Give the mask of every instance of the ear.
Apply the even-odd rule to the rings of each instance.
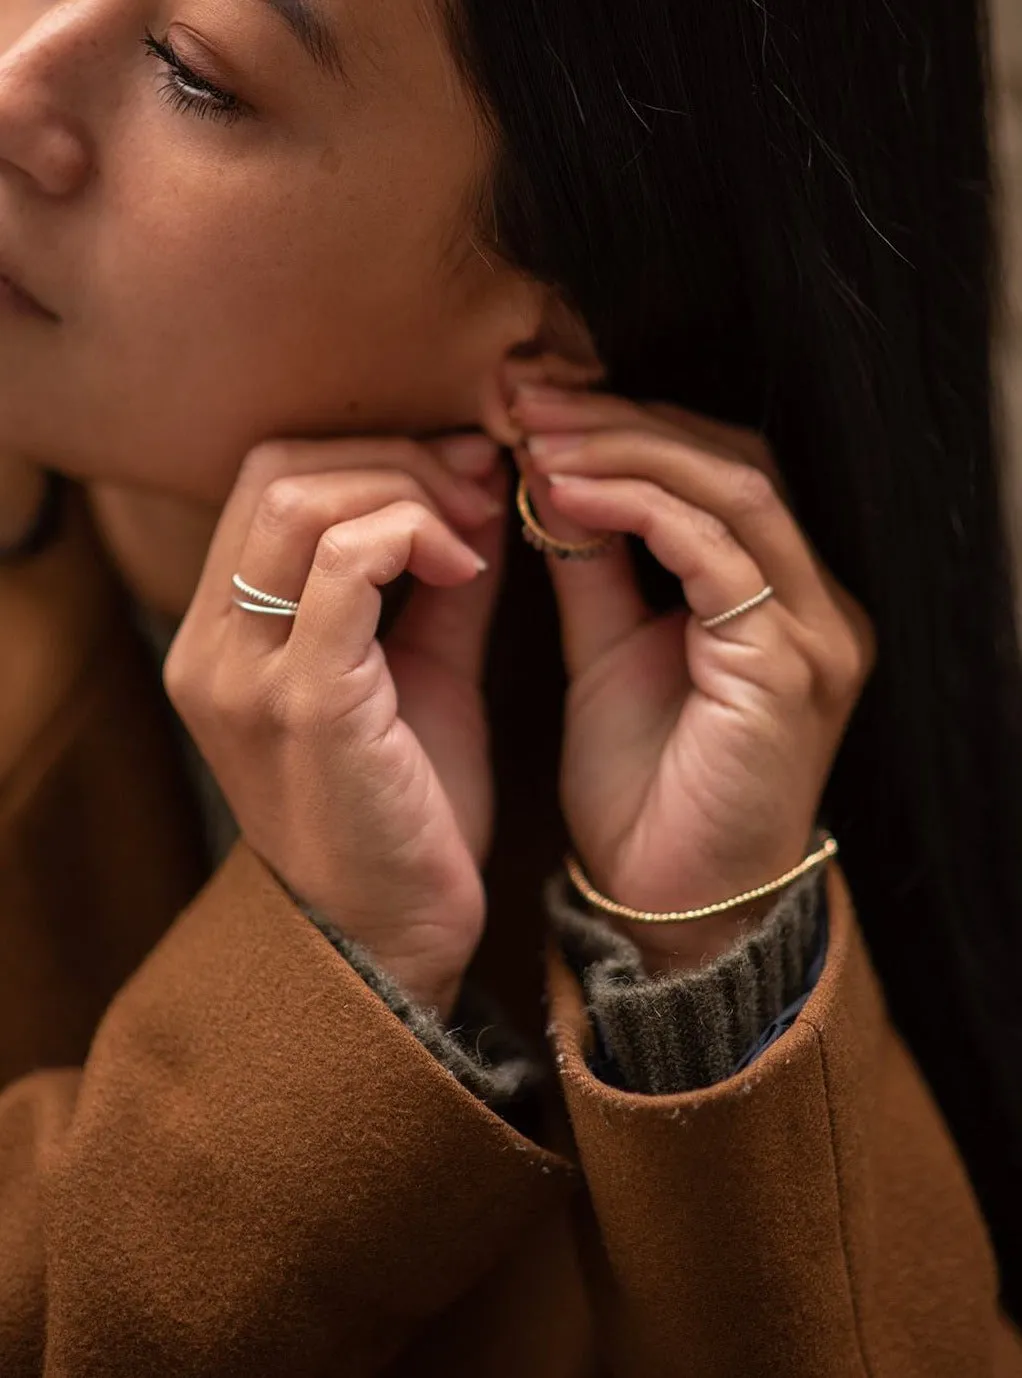
[[[535,287],[535,304],[531,330],[525,332],[525,337],[511,342],[481,380],[479,414],[482,428],[501,445],[514,446],[522,436],[510,417],[508,411],[520,383],[542,383],[566,388],[591,386],[605,379],[607,370],[599,358],[592,336],[581,317],[569,308],[552,289]]]

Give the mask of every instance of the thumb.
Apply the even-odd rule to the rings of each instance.
[[[387,645],[428,657],[450,672],[477,684],[481,682],[485,665],[488,639],[506,564],[506,521],[498,514],[469,537],[463,537],[488,563],[488,568],[468,583],[451,588],[439,588],[417,581],[387,637]],[[492,474],[477,482],[481,488],[500,503],[505,517],[510,489],[507,468],[498,462]]]

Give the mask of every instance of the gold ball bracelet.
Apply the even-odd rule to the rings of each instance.
[[[774,881],[743,893],[731,899],[687,911],[656,912],[635,910],[601,895],[590,883],[576,858],[570,854],[565,857],[564,863],[571,880],[577,889],[591,904],[616,916],[643,923],[677,923],[698,920],[739,907],[783,888],[818,865],[823,864],[837,853],[839,845],[827,829],[817,829],[816,840],[821,845],[796,866]]]

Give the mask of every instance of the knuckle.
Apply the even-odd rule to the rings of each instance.
[[[196,682],[189,663],[183,652],[173,645],[164,661],[162,672],[162,682],[168,698],[179,711],[190,707],[196,696]]]
[[[875,629],[871,619],[862,606],[848,594],[842,598],[837,629],[825,640],[820,657],[826,681],[834,694],[839,698],[851,695],[856,697],[873,672],[878,657],[878,644]]]
[[[837,690],[857,692],[865,682],[871,670],[868,649],[853,633],[849,632],[835,639],[830,652],[830,680]]]
[[[870,673],[867,649],[849,629],[845,629],[825,639],[813,657],[817,678],[817,692],[823,702],[843,708],[857,699]]]
[[[293,476],[283,476],[273,479],[264,489],[255,520],[262,529],[274,532],[292,529],[300,525],[311,507],[310,495],[306,486]]]
[[[414,532],[420,532],[427,528],[435,525],[437,520],[429,509],[420,501],[409,498],[400,498],[392,506],[394,519],[402,528]]]
[[[359,545],[354,537],[348,524],[343,523],[332,527],[321,535],[317,544],[313,562],[316,569],[324,574],[333,575],[350,570],[355,562]]]
[[[242,464],[242,470],[247,478],[269,477],[284,471],[289,461],[289,448],[286,442],[272,439],[258,443],[247,454]]]
[[[697,537],[705,544],[715,549],[733,544],[733,537],[730,529],[724,521],[715,515],[702,509],[693,509],[690,519]]]
[[[729,510],[738,517],[753,517],[762,515],[776,502],[776,493],[771,479],[760,469],[748,464],[736,464],[729,478],[727,500]]]
[[[864,607],[855,600],[849,597],[849,615],[860,658],[862,680],[868,680],[876,666],[879,653],[879,645],[876,627]]]

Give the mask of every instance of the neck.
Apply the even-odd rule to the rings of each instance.
[[[184,616],[195,592],[220,513],[207,507],[133,489],[100,483],[90,486],[88,494],[93,516],[113,559],[131,592],[150,612],[176,624]]]

